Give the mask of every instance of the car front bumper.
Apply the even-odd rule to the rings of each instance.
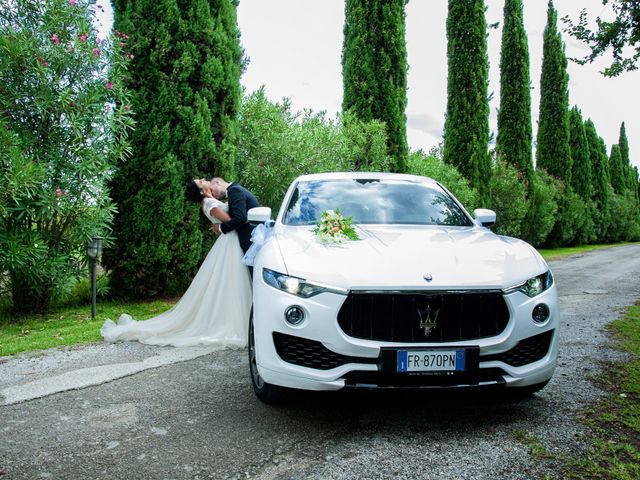
[[[338,313],[347,296],[328,292],[305,299],[274,288],[266,284],[259,277],[254,280],[254,323],[258,372],[267,383],[291,388],[309,390],[339,390],[345,388],[454,388],[501,387],[523,387],[547,382],[552,376],[557,363],[559,311],[555,285],[536,297],[530,298],[518,291],[503,296],[509,311],[509,323],[500,334],[487,338],[441,343],[400,343],[354,338],[345,334],[338,323]],[[399,349],[423,349],[444,347],[476,350],[479,356],[478,369],[471,372],[434,374],[398,374],[392,364],[393,353]],[[284,311],[295,304],[303,310],[306,319],[295,327],[285,321]],[[540,325],[532,320],[532,308],[541,303],[548,304],[550,311],[549,319]],[[522,364],[533,344],[539,353],[544,343],[544,352],[533,357],[534,361]]]

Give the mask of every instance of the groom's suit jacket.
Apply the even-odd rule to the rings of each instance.
[[[247,218],[247,213],[249,209],[261,206],[253,194],[239,184],[233,182],[227,189],[227,196],[228,200],[230,221],[221,224],[220,229],[225,234],[231,231],[236,230],[238,234],[240,245],[244,253],[248,250],[251,244],[251,234],[254,227],[249,224]]]

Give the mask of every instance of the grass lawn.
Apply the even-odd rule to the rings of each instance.
[[[136,319],[146,319],[154,316],[172,307],[176,300],[158,300],[149,302],[98,302],[95,320],[91,320],[91,305],[62,308],[48,315],[36,315],[28,316],[14,322],[9,322],[9,319],[0,317],[0,356],[10,355],[21,352],[49,348],[59,346],[101,341],[99,330],[106,318],[116,321],[121,313],[129,313]]]
[[[640,303],[630,308],[624,318],[611,323],[608,328],[616,342],[616,347],[630,355],[628,360],[609,365],[598,381],[610,394],[586,412],[586,421],[593,430],[594,434],[591,447],[585,456],[569,460],[565,468],[563,478],[573,478],[577,479],[590,478],[618,480],[640,479]]]
[[[567,256],[596,250],[605,249],[617,246],[638,244],[638,242],[621,242],[623,243],[611,244],[588,245],[572,247],[567,247],[552,249],[537,249],[540,253],[547,261],[560,259]]]

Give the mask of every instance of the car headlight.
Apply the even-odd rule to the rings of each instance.
[[[530,297],[534,297],[549,289],[553,284],[553,276],[550,270],[547,272],[532,278],[523,283],[504,290],[504,293],[511,293],[515,291],[519,291]]]
[[[273,271],[265,268],[263,271],[263,279],[268,285],[291,294],[304,298],[308,298],[323,292],[332,292],[346,295],[349,291],[337,288],[309,282],[303,279]]]

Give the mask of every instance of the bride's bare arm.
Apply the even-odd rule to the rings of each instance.
[[[231,218],[222,208],[218,207],[215,207],[210,210],[211,215],[219,220],[224,223],[228,222],[232,219]]]

